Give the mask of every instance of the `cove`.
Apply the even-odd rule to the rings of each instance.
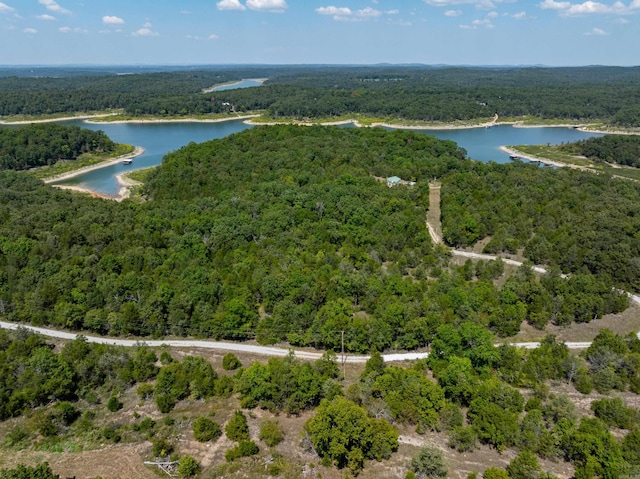
[[[128,165],[118,164],[89,172],[68,180],[60,181],[59,184],[76,185],[104,195],[116,195],[120,187],[115,176],[128,171],[160,165],[164,155],[192,142],[198,143],[227,136],[252,127],[241,120],[234,120],[214,123],[192,122],[98,124],[75,120],[61,123],[75,125],[94,130],[103,130],[113,141],[144,147],[145,153]],[[577,141],[602,134],[584,132],[565,127],[548,127],[520,128],[509,125],[498,125],[488,128],[446,129],[431,130],[423,129],[411,130],[417,133],[432,135],[441,139],[453,140],[466,150],[470,158],[486,162],[504,163],[510,161],[509,156],[498,148],[504,145],[533,144],[558,144]],[[354,125],[344,125],[349,128]]]

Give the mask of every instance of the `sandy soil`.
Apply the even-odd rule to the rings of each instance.
[[[53,182],[67,180],[88,172],[117,164],[121,162],[125,159],[132,159],[143,154],[145,150],[141,147],[136,146],[133,152],[123,155],[108,161],[78,169],[73,171],[45,179],[43,183],[48,184]]]
[[[109,199],[113,199],[120,201],[130,196],[129,187],[140,185],[139,182],[124,177],[125,173],[116,176],[118,182],[122,187],[115,196],[101,194],[90,189],[74,185],[59,185],[55,184],[51,186],[61,189],[65,189],[89,194],[94,197]],[[78,169],[73,171],[43,180],[46,185],[57,181],[61,181],[73,178],[79,175],[92,171],[117,164],[126,159],[132,159],[142,154],[145,150],[141,147],[136,146],[133,152],[108,161]]]
[[[276,121],[268,122],[256,122],[249,120],[244,123],[254,125],[266,125],[289,124],[304,126],[313,126],[315,125],[328,126],[352,124],[359,128],[364,127],[383,127],[397,129],[430,130],[445,130],[460,129],[483,128],[494,126],[499,118],[497,114],[493,120],[485,123],[474,125],[405,125],[380,122],[375,122],[370,125],[364,125],[355,119],[351,119],[327,122],[315,121],[303,121],[281,122]]]

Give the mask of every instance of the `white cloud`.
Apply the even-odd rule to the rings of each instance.
[[[423,0],[423,2],[428,4],[432,6],[441,7],[447,7],[457,5],[474,5],[480,9],[490,9],[495,8],[495,3],[500,3],[504,0]]]
[[[59,32],[63,33],[67,33],[71,32],[71,28],[67,26],[63,26],[58,29]]]
[[[37,34],[38,31],[36,29],[32,28],[24,28],[23,31],[24,33],[29,34]]]
[[[594,28],[590,31],[589,32],[585,32],[584,35],[591,36],[605,36],[610,34],[608,33],[602,29],[595,27],[597,28]]]
[[[133,36],[157,36],[160,34],[158,33],[153,31],[149,28],[148,27],[144,27],[132,33]]]
[[[66,9],[61,6],[54,0],[39,0],[40,4],[45,6],[48,10],[63,14],[70,15],[73,13],[71,11]]]
[[[446,10],[444,13],[445,16],[450,17],[456,17],[461,15],[464,13],[460,10]]]
[[[525,11],[521,11],[510,16],[513,18],[517,20],[521,20],[526,18],[527,16],[526,12]]]
[[[487,18],[494,18],[498,17],[498,13],[494,11],[493,12],[489,12],[487,15]]]
[[[15,9],[4,3],[0,2],[0,13],[10,13],[15,12]]]
[[[367,8],[356,11],[356,16],[361,17],[378,17],[383,14],[382,13],[381,11],[374,9],[370,7],[365,7]]]
[[[640,0],[632,0],[628,6],[623,2],[618,0],[611,4],[607,4],[590,0],[580,3],[573,4],[567,1],[545,0],[537,5],[541,8],[558,10],[560,15],[565,16],[577,16],[593,14],[606,14],[623,15],[633,13],[633,11],[640,8]]]
[[[121,18],[116,16],[111,16],[107,15],[102,17],[102,20],[104,24],[113,25],[120,25],[125,23],[124,19]]]
[[[189,15],[193,13],[192,12],[188,10],[182,10],[178,13],[185,15]]]
[[[56,18],[50,15],[46,14],[43,14],[36,17],[36,18],[41,20],[52,21],[56,20]]]
[[[219,39],[219,36],[216,34],[210,34],[208,37],[209,40],[215,40]]]
[[[615,20],[615,23],[622,24],[628,24],[629,22],[629,20],[625,18],[619,18]]]
[[[246,8],[245,6],[241,4],[239,0],[220,0],[216,5],[218,10],[245,10]]]
[[[566,16],[574,15],[613,13],[624,13],[627,11],[627,7],[620,2],[617,2],[612,5],[607,5],[589,0],[580,4],[574,4],[561,13]]]
[[[477,26],[483,26],[488,29],[492,29],[495,28],[490,19],[478,19],[472,21],[472,25]]]
[[[143,28],[147,28],[148,29],[152,28],[152,24],[150,22],[146,22],[143,26]]]
[[[334,15],[344,16],[348,16],[353,13],[349,7],[344,7],[326,6],[328,7],[320,7],[315,9],[316,13],[323,15],[329,15],[336,16]]]
[[[382,11],[369,7],[354,11],[347,7],[326,6],[328,7],[320,7],[315,9],[315,12],[321,15],[332,16],[335,21],[344,21],[357,22],[364,21],[381,17],[383,15],[395,15],[399,14],[399,11],[395,9],[394,10]]]
[[[543,9],[560,10],[566,9],[570,7],[571,6],[570,2],[557,2],[554,0],[543,0],[545,1],[541,3],[540,2],[539,7]]]
[[[288,6],[285,0],[247,0],[246,5],[249,9],[261,11],[265,11],[278,13],[283,12],[288,8]]]

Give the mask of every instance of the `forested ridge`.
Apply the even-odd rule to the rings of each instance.
[[[93,131],[75,126],[66,126],[49,123],[35,124],[17,127],[0,127],[0,170],[24,170],[37,167],[51,165],[61,160],[74,160],[84,153],[105,153],[113,151],[117,145],[106,135],[100,131]]]
[[[455,274],[447,270],[447,250],[432,247],[425,225],[429,178],[475,171],[485,167],[465,159],[465,152],[452,142],[403,131],[281,126],[258,128],[200,145],[191,144],[167,156],[160,168],[150,175],[145,189],[149,202],[116,204],[52,190],[18,173],[2,173],[0,240],[0,313],[10,319],[117,335],[191,336],[241,339],[255,337],[262,342],[288,341],[292,344],[337,349],[341,330],[345,330],[345,348],[357,352],[394,347],[413,349],[428,344],[437,325],[467,318],[507,336],[516,333],[525,319],[541,327],[560,310],[562,321],[585,321],[627,308],[628,298],[612,289],[611,278],[580,270],[569,283],[554,275],[540,283],[526,266],[499,289],[491,281],[502,274],[502,264],[468,264]],[[418,181],[415,186],[389,188],[375,178],[395,175]],[[575,292],[589,297],[590,305],[586,308]]]
[[[640,137],[633,135],[605,135],[605,136],[591,138],[573,143],[564,144],[557,147],[562,151],[575,155],[582,155],[596,162],[610,163],[628,166],[635,168],[640,167]]]
[[[230,103],[236,111],[265,110],[271,118],[288,117],[304,119],[355,114],[401,120],[440,121],[468,120],[492,117],[497,113],[500,117],[531,116],[543,119],[562,119],[574,121],[603,120],[616,126],[635,127],[640,125],[640,74],[637,67],[524,68],[398,67],[297,67],[293,66],[228,70],[144,73],[131,75],[75,76],[60,78],[0,78],[0,115],[33,115],[123,108],[128,115],[183,116],[230,112]],[[256,76],[269,78],[264,87],[201,93],[204,89],[214,84]]]

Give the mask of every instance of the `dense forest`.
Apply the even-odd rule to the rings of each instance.
[[[517,164],[478,164],[466,171],[460,171],[443,178],[442,197],[443,235],[448,244],[456,246],[467,246],[489,236],[490,240],[484,248],[485,252],[516,252],[522,249],[525,256],[535,263],[558,265],[564,273],[591,273],[600,278],[610,277],[617,285],[636,291],[640,290],[637,235],[640,228],[640,189],[636,183],[569,169],[550,169],[515,162]]]
[[[558,146],[560,150],[571,154],[584,156],[594,161],[623,165],[636,168],[640,167],[640,137],[633,135],[604,135],[606,136],[590,138],[573,143],[565,144]]]
[[[539,281],[527,265],[498,288],[493,282],[503,271],[501,262],[468,264],[458,270],[449,271],[447,249],[433,246],[424,224],[429,192],[428,178],[445,177],[444,193],[460,178],[486,176],[497,166],[472,163],[455,143],[409,132],[372,129],[276,126],[256,128],[202,145],[191,144],[169,155],[146,182],[147,202],[117,204],[53,190],[19,173],[5,172],[0,177],[0,313],[12,320],[115,335],[165,336],[170,335],[242,339],[255,337],[266,344],[279,341],[337,350],[341,333],[344,329],[346,350],[362,352],[392,348],[411,349],[427,345],[440,324],[471,320],[505,337],[516,333],[524,320],[542,328],[547,323],[585,322],[626,308],[629,300],[612,285],[636,286],[633,272],[633,244],[613,257],[612,248],[596,245],[592,255],[602,255],[608,262],[594,270],[558,261],[559,266],[575,273],[567,282],[557,271]],[[487,226],[460,207],[461,225],[476,236],[464,237],[465,244],[479,237]],[[452,208],[444,196],[445,239],[456,244],[451,226]],[[380,179],[393,175],[417,181],[415,185],[389,188]],[[603,202],[599,191],[581,188],[582,201],[591,191],[594,204]],[[531,168],[513,164],[513,175],[531,177]],[[634,185],[616,185],[632,200],[638,192]],[[550,173],[560,184],[566,180],[564,172]],[[580,181],[595,181],[588,174]],[[471,198],[473,189],[461,197]]]
[[[114,151],[116,144],[106,135],[100,131],[93,131],[75,126],[66,126],[49,123],[14,127],[0,127],[0,170],[24,170],[36,167],[52,165],[61,160],[74,160],[85,153],[102,153]]]
[[[544,119],[564,119],[574,121],[604,120],[613,125],[635,127],[640,126],[640,74],[638,68],[596,67],[560,68],[360,67],[335,67],[309,66],[143,73],[130,75],[100,75],[35,78],[13,77],[0,78],[0,115],[33,115],[97,110],[124,109],[128,115],[181,116],[230,112],[230,105],[237,111],[265,110],[271,118],[288,117],[303,119],[355,114],[401,120],[450,121],[492,117],[496,113],[503,117],[528,115]],[[203,93],[211,85],[250,77],[269,77],[264,87]]]

